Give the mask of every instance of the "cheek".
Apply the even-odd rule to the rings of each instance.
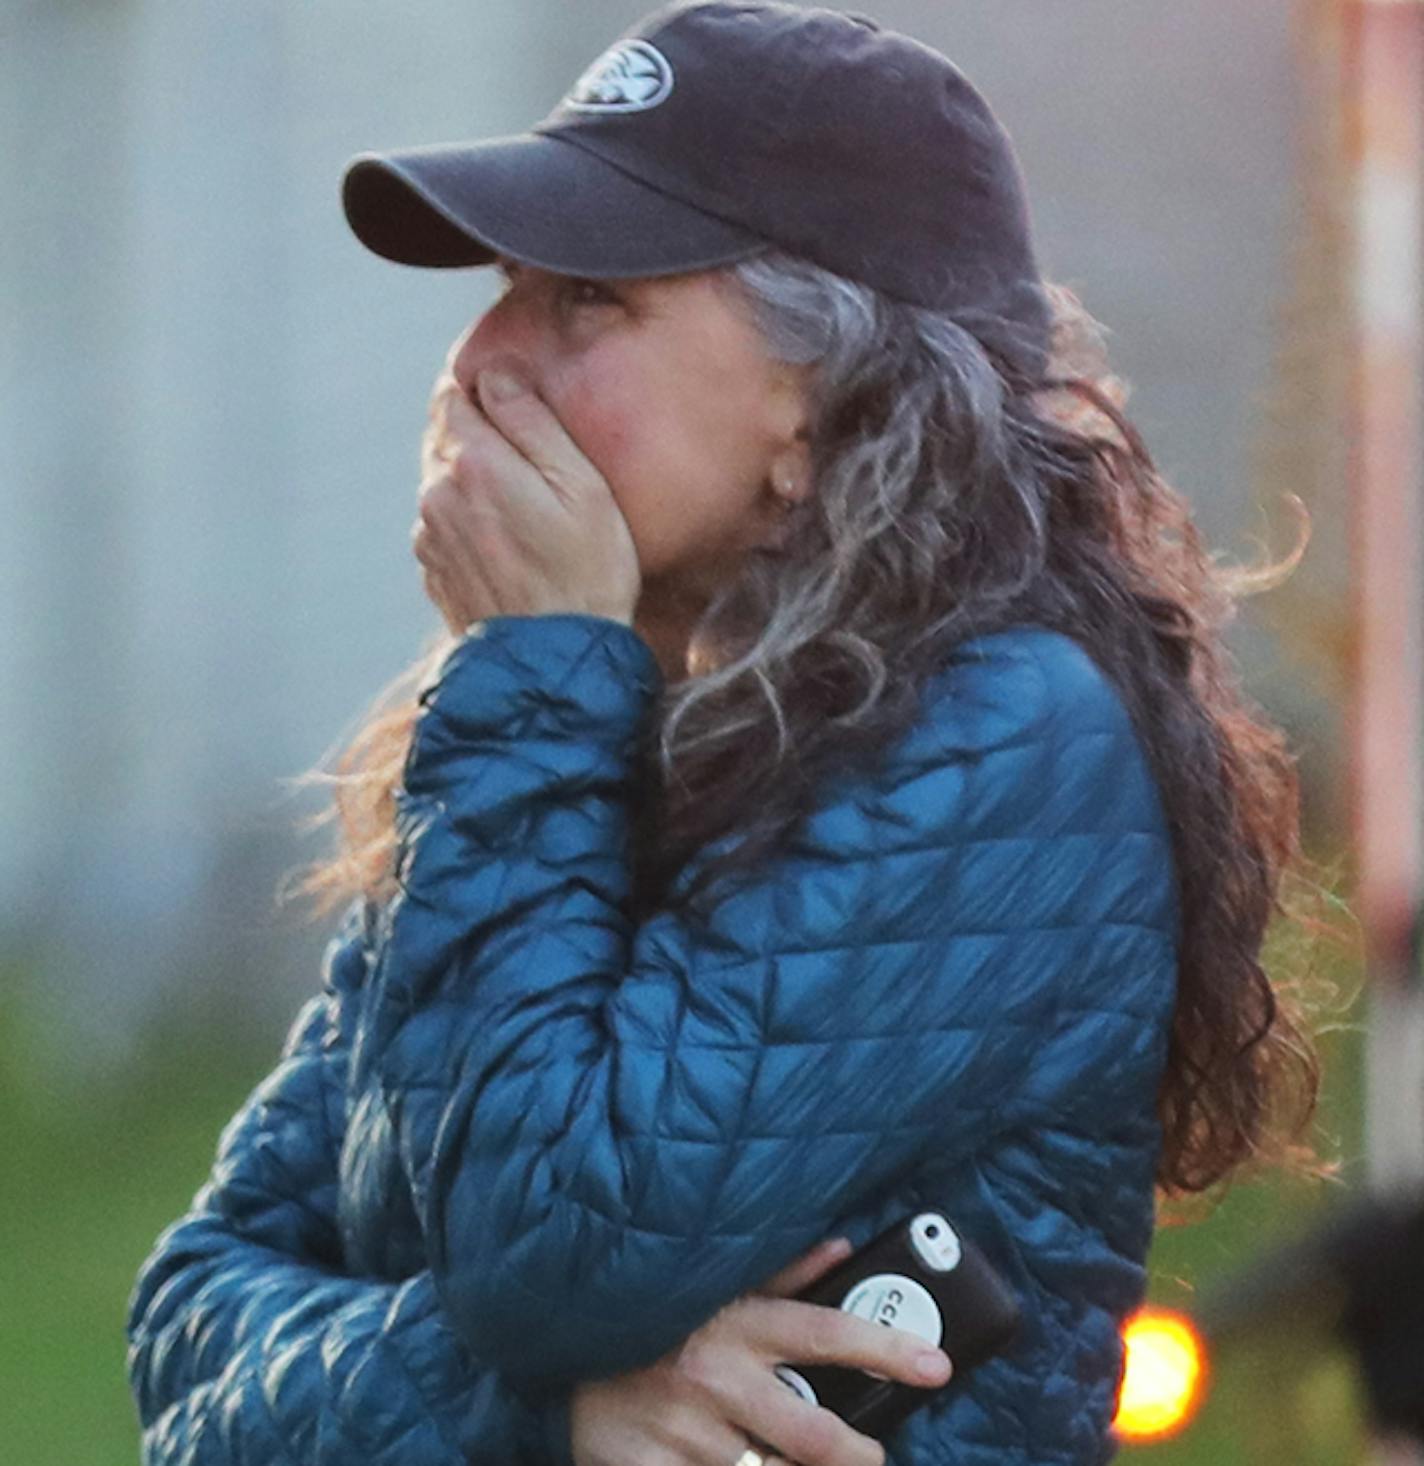
[[[650,562],[664,559],[677,524],[668,522],[669,486],[680,478],[674,446],[658,433],[658,424],[667,424],[666,407],[644,383],[611,365],[549,381],[548,400],[571,438],[604,477],[628,524],[646,570]]]
[[[629,462],[635,455],[639,439],[638,420],[649,415],[646,402],[636,406],[631,386],[614,371],[557,374],[548,385],[548,401],[564,427],[587,458],[596,466],[615,490],[627,474]]]
[[[605,478],[629,526],[645,577],[674,569],[689,571],[700,558],[713,562],[740,546],[764,448],[755,429],[757,405],[748,399],[748,386],[715,360],[659,359],[612,350],[556,366],[540,382],[547,401],[579,448]]]

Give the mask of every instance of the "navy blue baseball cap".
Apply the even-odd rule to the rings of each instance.
[[[671,274],[727,264],[773,248],[786,250],[910,304],[982,316],[1004,349],[1042,365],[1050,314],[1035,254],[1023,175],[1008,133],[961,70],[937,50],[862,16],[766,0],[679,0],[648,15],[601,55],[546,117],[523,134],[358,154],[341,180],[344,214],[360,242],[387,259],[421,267],[486,265],[500,255],[563,274],[607,278]]]

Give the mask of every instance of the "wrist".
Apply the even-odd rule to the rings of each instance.
[[[497,617],[519,616],[526,617],[561,616],[585,616],[595,619],[612,621],[629,629],[634,629],[634,616],[632,612],[620,612],[589,609],[561,608],[537,612],[509,613],[504,612],[488,614],[474,619],[465,624],[456,623],[450,628],[456,637],[462,639],[478,632],[491,620]]]

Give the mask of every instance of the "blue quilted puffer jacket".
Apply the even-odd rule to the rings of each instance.
[[[875,761],[830,783],[793,845],[703,922],[665,912],[630,920],[630,826],[639,747],[661,676],[647,643],[619,621],[566,614],[492,617],[454,646],[424,700],[398,798],[400,897],[353,906],[326,951],[323,990],[302,1009],[278,1065],[225,1130],[211,1178],[143,1265],[130,1302],[128,1360],[150,1466],[570,1466],[568,1395],[574,1382],[652,1364],[728,1303],[831,1234],[861,1243],[908,1210],[939,1202],[997,1265],[1023,1305],[1013,1346],[908,1418],[886,1445],[893,1466],[1039,1466],[1105,1462],[1122,1356],[1118,1324],[1143,1296],[1161,1134],[1154,1114],[1176,984],[1177,897],[1165,813],[1122,701],[1086,653],[1063,634],[1027,625],[966,641],[928,685],[919,720]]]

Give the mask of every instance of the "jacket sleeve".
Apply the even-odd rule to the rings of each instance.
[[[934,709],[882,765],[838,782],[794,846],[702,924],[662,911],[635,928],[628,917],[630,804],[638,744],[660,676],[648,646],[627,626],[605,618],[565,615],[491,617],[455,646],[425,699],[398,796],[402,883],[373,971],[385,1028],[376,1068],[394,1115],[440,1298],[471,1349],[519,1383],[539,1386],[645,1366],[931,1155],[964,1159],[1032,1105],[1073,1104],[1084,1070],[1149,1062],[1161,1046],[1161,993],[1142,993],[1139,972],[1159,977],[1172,926],[1169,846],[1125,709],[1086,656],[1049,658],[1020,649],[959,659]],[[1107,933],[1120,945],[1122,979],[1111,995],[1079,989],[1078,947]]]
[[[538,1410],[511,1392],[493,1369],[477,1369],[446,1320],[428,1270],[398,1284],[343,1274],[335,1214],[346,1051],[340,1037],[331,975],[364,958],[351,919],[327,950],[325,991],[305,1005],[291,1029],[280,1062],[224,1130],[213,1172],[187,1214],[163,1232],[140,1272],[128,1305],[128,1376],[138,1404],[144,1466],[440,1466],[569,1463],[567,1399],[560,1395]]]

